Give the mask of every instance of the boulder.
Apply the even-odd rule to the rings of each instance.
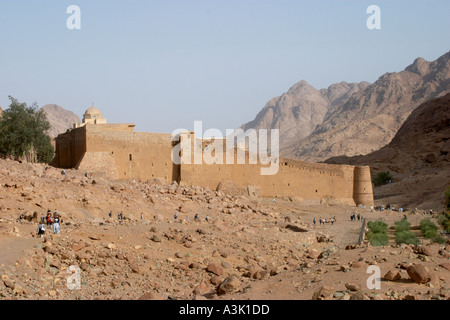
[[[350,297],[350,300],[370,300],[370,298],[366,296],[366,295],[361,292],[358,292],[356,293]]]
[[[439,266],[449,271],[450,271],[450,262],[443,262],[445,263],[441,263]]]
[[[418,249],[418,253],[421,254],[428,256],[433,256],[438,254],[439,250],[439,246],[434,245],[430,245],[428,246],[420,246]]]
[[[220,266],[214,263],[211,263],[207,266],[206,271],[214,274],[218,276],[221,276],[223,273],[223,268]]]
[[[193,293],[196,295],[202,295],[208,292],[208,287],[206,283],[202,282],[194,288]]]
[[[320,253],[315,249],[308,249],[307,252],[307,257],[311,259],[317,259],[320,255]]]
[[[217,294],[220,295],[231,293],[238,291],[240,287],[241,283],[239,279],[235,276],[231,275],[226,278],[217,288]]]
[[[359,291],[361,290],[361,286],[357,284],[353,283],[346,283],[345,286],[348,290],[353,291]]]
[[[313,300],[329,300],[333,298],[335,291],[336,290],[332,287],[326,286],[322,286],[314,292],[312,299]]]
[[[399,271],[394,269],[389,271],[384,275],[384,279],[390,281],[396,281],[401,279],[401,275]]]
[[[426,283],[430,281],[431,277],[427,269],[422,265],[415,265],[408,267],[407,272],[411,279],[416,283]]]

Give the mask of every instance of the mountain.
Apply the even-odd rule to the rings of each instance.
[[[349,83],[343,82],[331,85],[329,88],[318,90],[303,80],[291,87],[287,92],[280,96],[272,99],[265,106],[258,114],[255,119],[241,126],[244,131],[248,129],[280,129],[280,148],[285,148],[290,145],[294,144],[310,135],[314,131],[316,127],[322,123],[326,116],[344,103],[352,94],[361,90],[367,87],[370,84],[366,82],[356,83]]]
[[[376,201],[381,201],[385,204],[392,203],[414,207],[430,208],[441,207],[444,200],[444,192],[450,184],[450,93],[442,97],[433,99],[422,104],[413,111],[400,128],[390,143],[386,146],[367,155],[350,157],[341,156],[328,159],[327,163],[359,165],[370,165],[373,177],[380,172],[390,171],[393,176],[393,183],[383,186],[374,188],[374,194]]]
[[[429,62],[419,57],[403,71],[396,73],[387,73],[380,77],[376,82],[353,94],[344,104],[328,114],[322,123],[318,125],[312,133],[304,139],[299,138],[296,145],[291,145],[287,148],[280,147],[283,156],[308,161],[323,161],[331,157],[342,155],[351,156],[368,154],[388,144],[411,112],[422,103],[430,99],[442,96],[450,92],[450,51],[433,62]]]
[[[49,132],[49,136],[53,138],[57,137],[58,135],[67,131],[67,129],[72,128],[74,123],[80,123],[80,120],[78,116],[72,112],[65,109],[57,105],[53,104],[48,104],[41,108],[45,113],[49,122],[50,122],[51,128]]]

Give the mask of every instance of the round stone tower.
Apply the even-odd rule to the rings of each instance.
[[[369,206],[374,204],[373,195],[373,191],[371,177],[370,168],[367,166],[358,166],[354,168],[354,180],[353,197],[356,205],[362,205]]]

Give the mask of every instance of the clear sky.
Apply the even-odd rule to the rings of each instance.
[[[8,95],[30,105],[36,101],[41,107],[47,104],[57,104],[76,113],[80,117],[93,103],[111,123],[130,122],[136,124],[136,131],[170,132],[178,128],[193,129],[195,119],[203,121],[203,128],[233,129],[253,119],[269,99],[284,93],[295,83],[305,80],[319,90],[339,81],[355,82],[366,81],[373,82],[384,73],[401,71],[419,56],[432,61],[450,50],[450,0],[423,1],[405,0],[373,1],[313,0],[119,0],[0,0],[0,105],[5,109],[9,104]],[[373,3],[381,8],[381,30],[369,30],[365,23],[370,16],[365,9]],[[81,30],[68,30],[66,20],[72,15],[65,12],[70,5],[78,5],[81,10]]]

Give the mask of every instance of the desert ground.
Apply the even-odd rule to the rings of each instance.
[[[450,296],[450,244],[432,244],[421,238],[421,246],[391,244],[385,247],[374,247],[364,242],[357,246],[363,221],[350,221],[350,213],[355,212],[370,221],[381,219],[391,226],[404,215],[396,211],[372,211],[368,208],[329,205],[317,203],[298,203],[293,199],[279,199],[256,198],[203,188],[159,182],[112,181],[95,173],[91,178],[76,170],[66,170],[65,175],[58,169],[40,164],[29,164],[1,159],[0,164],[0,299],[49,300],[269,300],[305,300],[318,299],[341,300],[447,300]],[[62,218],[60,234],[55,235],[49,226],[44,237],[37,236],[37,220],[48,211],[58,211]],[[414,228],[423,217],[423,211],[431,208],[411,208],[405,213]],[[368,288],[369,266],[379,267],[380,288]],[[330,219],[336,217],[336,222],[319,225],[319,218]],[[78,288],[75,279],[74,269],[80,270]],[[410,278],[411,267],[421,275]],[[125,219],[117,219],[121,211]]]

